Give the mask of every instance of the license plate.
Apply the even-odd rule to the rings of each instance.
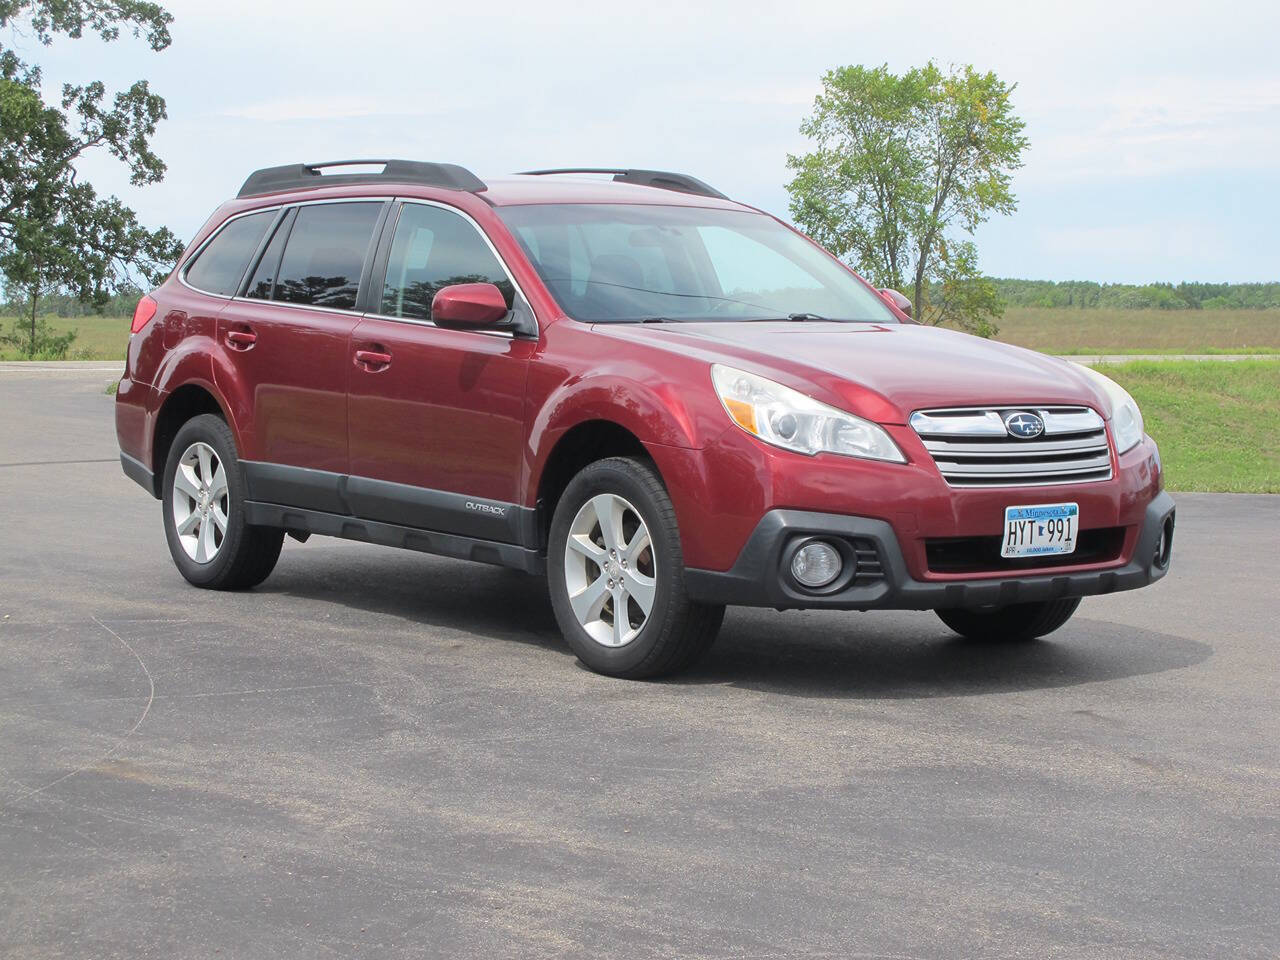
[[[1005,528],[1001,556],[1007,558],[1069,554],[1075,550],[1078,531],[1079,513],[1077,503],[1007,507],[1005,511]]]

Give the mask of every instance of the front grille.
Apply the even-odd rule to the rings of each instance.
[[[929,571],[937,573],[964,573],[1072,566],[1105,562],[1118,559],[1124,546],[1125,527],[1084,529],[1079,531],[1076,548],[1072,554],[1011,558],[1001,557],[1002,536],[926,539],[926,558]]]
[[[1106,481],[1112,476],[1109,442],[1102,417],[1090,408],[1073,406],[965,408],[916,411],[909,422],[922,441],[949,485],[961,487],[1028,486]],[[1044,422],[1044,432],[1032,439],[1021,439],[1010,435],[1005,419],[1017,413],[1033,413]]]

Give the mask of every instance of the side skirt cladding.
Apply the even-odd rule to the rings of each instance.
[[[157,478],[144,463],[129,455],[121,452],[120,457],[121,466],[125,475],[143,487],[154,499],[160,499],[161,491]]]
[[[518,505],[398,483],[277,464],[243,461],[247,485],[246,510],[249,523],[409,549],[510,567],[532,573],[543,572],[536,510]]]

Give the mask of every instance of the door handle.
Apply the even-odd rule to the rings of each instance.
[[[367,350],[357,350],[354,355],[355,363],[374,373],[390,365],[392,359],[390,353]]]
[[[255,344],[257,338],[256,333],[248,330],[229,330],[226,335],[226,339],[229,345],[235,348],[242,349],[247,349]]]

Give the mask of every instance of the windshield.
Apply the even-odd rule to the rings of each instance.
[[[586,322],[611,322],[797,319],[889,323],[898,321],[879,296],[814,245],[767,216],[751,212],[693,207],[614,204],[555,204],[498,207],[497,212],[513,232],[546,285],[569,316]]]

